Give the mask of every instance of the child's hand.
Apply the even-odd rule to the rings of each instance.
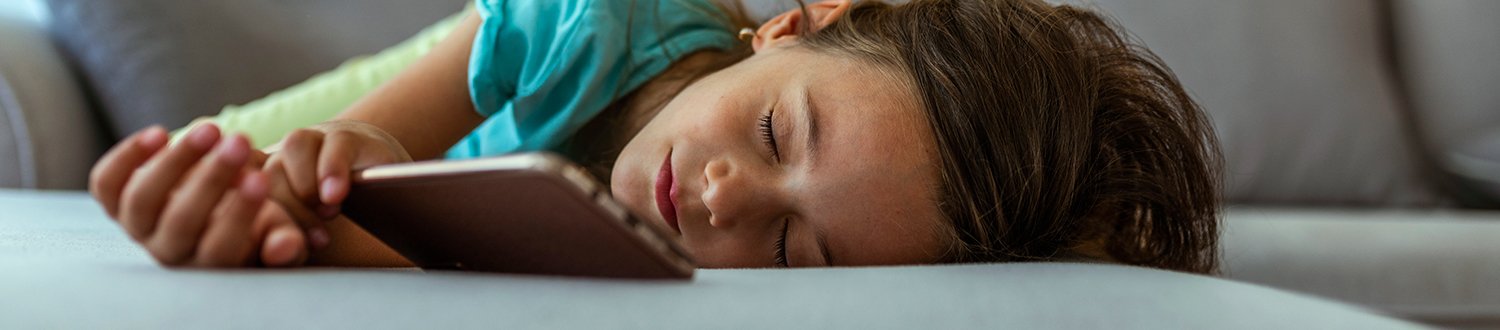
[[[123,140],[104,155],[91,172],[90,190],[109,216],[117,220],[129,236],[144,246],[158,262],[170,266],[232,267],[254,264],[259,253],[282,259],[297,259],[274,255],[288,253],[291,238],[301,234],[290,220],[276,221],[275,212],[261,212],[276,206],[265,202],[269,189],[268,177],[259,171],[258,163],[264,160],[264,155],[252,149],[243,135],[222,139],[218,128],[212,125],[202,125],[193,130],[181,143],[168,147],[167,133],[159,127],[145,129]]]
[[[341,214],[340,206],[349,193],[351,172],[377,165],[411,161],[411,158],[399,142],[379,128],[363,122],[346,120],[326,123],[290,132],[274,149],[279,148],[266,163],[264,169],[274,183],[270,198],[307,230],[308,240],[316,249],[329,244],[330,239],[321,222],[335,219]]]

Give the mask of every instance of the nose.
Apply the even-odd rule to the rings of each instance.
[[[707,185],[701,197],[709,213],[709,223],[716,228],[726,229],[750,221],[762,221],[773,219],[778,212],[775,202],[770,175],[760,175],[727,159],[710,161],[704,169]]]

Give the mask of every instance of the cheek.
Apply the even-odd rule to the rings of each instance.
[[[698,267],[705,268],[751,268],[770,267],[774,262],[773,251],[768,247],[761,248],[767,245],[756,245],[751,242],[731,236],[720,236],[721,232],[709,232],[702,235],[691,237],[683,242],[684,246],[692,256]]]
[[[680,147],[692,146],[696,149],[717,142],[733,124],[735,111],[729,106],[709,100],[685,99],[665,109],[645,127],[637,139],[657,141],[665,145]]]
[[[670,123],[674,128],[671,133],[694,144],[715,144],[729,140],[735,132],[741,132],[740,125],[748,125],[746,118],[754,117],[746,97],[725,94],[721,97],[707,97],[688,99],[684,100],[692,103],[687,103],[670,117]]]

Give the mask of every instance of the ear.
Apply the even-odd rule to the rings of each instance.
[[[852,5],[851,0],[829,0],[805,5],[806,12],[801,8],[795,8],[771,19],[762,25],[756,33],[752,45],[754,51],[759,52],[764,49],[790,43],[798,38],[801,34],[818,30],[838,20]]]

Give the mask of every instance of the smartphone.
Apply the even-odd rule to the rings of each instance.
[[[609,190],[579,166],[558,155],[546,152],[517,154],[472,160],[415,162],[372,167],[353,173],[350,194],[342,207],[348,218],[421,268],[529,274],[652,279],[691,279],[696,267],[675,236],[662,225],[638,219],[610,196]]]

